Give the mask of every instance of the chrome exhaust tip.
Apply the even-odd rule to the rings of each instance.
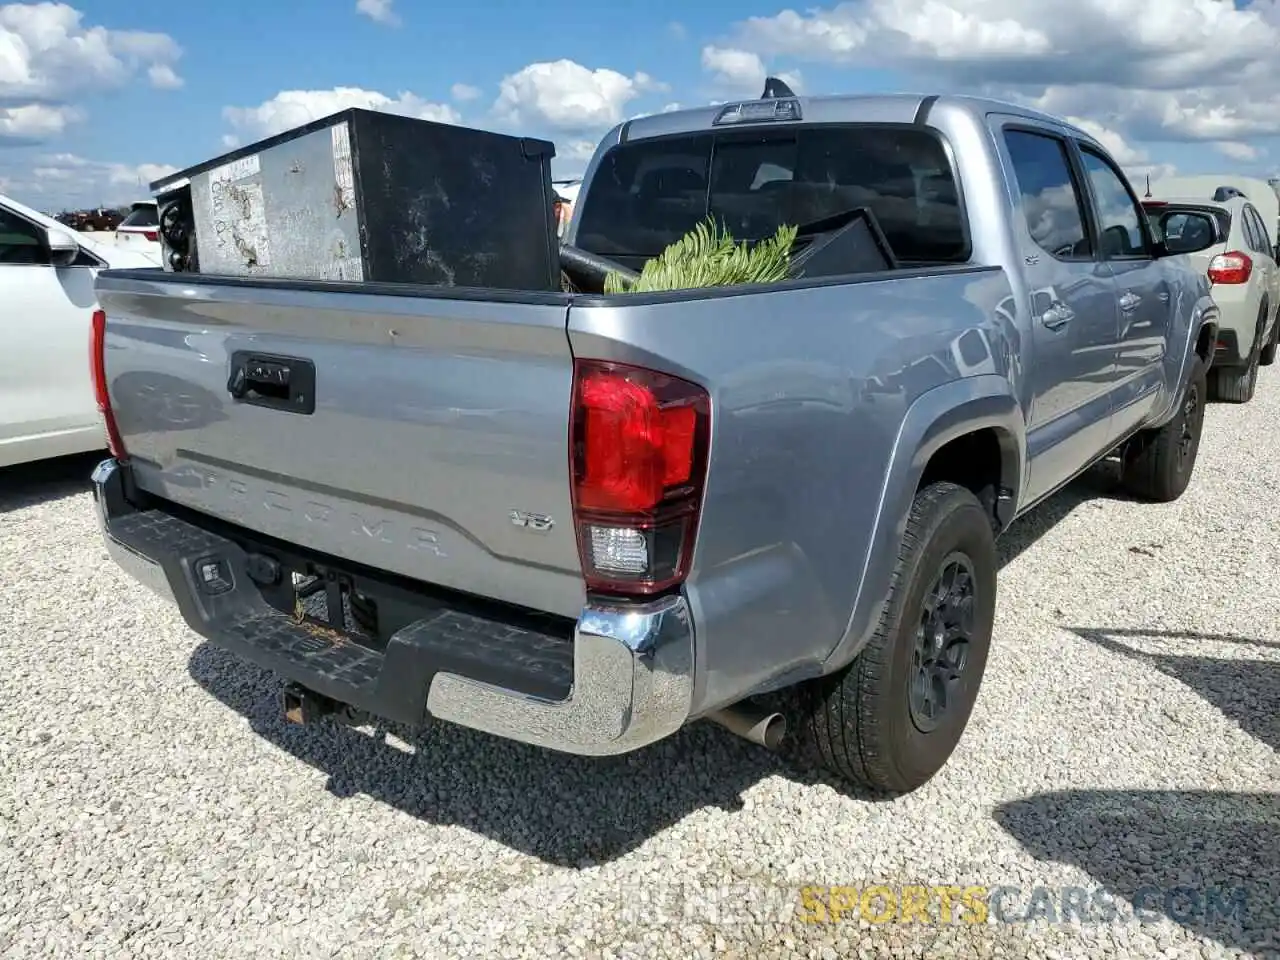
[[[707,718],[734,734],[774,752],[781,746],[787,730],[787,724],[785,718],[781,713],[768,711],[745,704],[737,704],[708,714]]]

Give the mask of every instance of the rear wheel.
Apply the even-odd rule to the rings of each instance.
[[[1221,368],[1215,367],[1210,377],[1211,394],[1215,400],[1237,404],[1249,402],[1255,394],[1259,366],[1261,361],[1262,350],[1260,341],[1264,331],[1267,307],[1264,305],[1259,315],[1249,356],[1243,367]]]
[[[932,483],[915,496],[882,620],[870,643],[848,667],[810,683],[804,690],[801,737],[823,765],[842,778],[885,792],[906,794],[927,782],[946,764],[965,730],[982,682],[993,627],[997,576],[997,560],[991,519],[972,492],[953,483]]]
[[[1271,366],[1275,361],[1277,353],[1277,347],[1280,346],[1280,315],[1277,316],[1272,326],[1272,330],[1267,344],[1260,353],[1259,362],[1261,366]]]
[[[1178,499],[1189,485],[1197,457],[1203,425],[1207,388],[1204,362],[1197,357],[1192,374],[1184,390],[1174,417],[1161,428],[1140,433],[1130,441],[1124,452],[1123,484],[1135,496],[1156,502],[1168,502]]]

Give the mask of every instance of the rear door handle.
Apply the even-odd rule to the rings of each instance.
[[[1054,301],[1041,316],[1042,323],[1050,330],[1057,330],[1067,325],[1075,316],[1074,312],[1065,304],[1060,301]]]
[[[1132,292],[1128,292],[1119,298],[1119,305],[1122,311],[1126,312],[1130,312],[1134,310],[1140,305],[1142,298]]]

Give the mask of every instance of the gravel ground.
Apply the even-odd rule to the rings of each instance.
[[[438,724],[410,743],[389,731],[286,727],[277,715],[275,680],[200,643],[171,609],[114,571],[98,542],[83,481],[89,461],[0,474],[0,846],[0,956],[395,957],[1177,957],[1280,956],[1280,618],[1275,573],[1280,561],[1271,498],[1280,487],[1280,372],[1271,369],[1248,407],[1212,406],[1193,488],[1173,506],[1138,505],[1112,496],[1106,470],[1096,471],[1014,528],[1005,541],[996,641],[978,709],[961,747],[941,776],[912,796],[888,803],[854,796],[818,773],[782,761],[705,724],[632,756],[602,761],[567,758]],[[836,922],[806,922],[799,888],[879,884],[1005,887],[983,923],[872,923],[855,908]],[[1125,897],[1151,908],[1136,916]]]

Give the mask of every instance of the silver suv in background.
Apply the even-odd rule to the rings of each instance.
[[[1280,271],[1277,267],[1276,251],[1258,209],[1243,196],[1237,195],[1219,202],[1191,198],[1143,199],[1142,204],[1158,236],[1167,241],[1190,241],[1189,232],[1216,229],[1211,246],[1189,255],[1191,260],[1210,280],[1212,297],[1222,311],[1217,343],[1208,381],[1212,398],[1235,403],[1248,402],[1254,394],[1259,366],[1271,365],[1275,360],[1280,327],[1276,320],[1280,304]]]

